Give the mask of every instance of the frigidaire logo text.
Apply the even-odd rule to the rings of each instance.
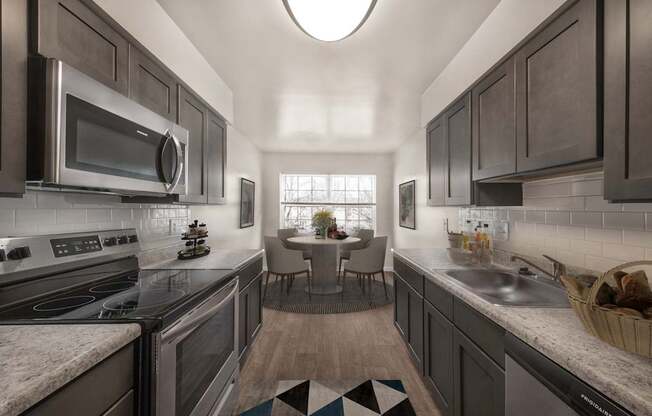
[[[611,413],[606,410],[605,410],[598,404],[584,394],[581,394],[581,398],[591,406],[597,410],[602,414],[606,416],[613,416]]]

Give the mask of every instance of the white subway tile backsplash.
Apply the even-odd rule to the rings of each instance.
[[[570,249],[570,240],[561,238],[545,238],[544,243],[545,241],[545,246],[548,248],[553,248],[559,250],[566,250]]]
[[[623,207],[623,204],[611,203],[603,198],[601,194],[598,196],[591,196],[585,198],[585,206],[586,210],[593,211],[606,211],[615,212],[622,211]]]
[[[602,196],[603,192],[603,181],[600,179],[596,180],[588,180],[573,182],[571,182],[571,195],[576,196]]]
[[[599,272],[605,272],[623,263],[622,260],[604,257],[587,255],[585,258],[585,268]]]
[[[572,265],[578,267],[585,267],[586,263],[585,259],[587,257],[583,254],[570,251],[566,250],[558,250],[556,259],[563,263]]]
[[[585,239],[585,227],[565,226],[561,226],[561,224],[558,228],[558,233],[559,237],[563,238],[574,239]]]
[[[87,223],[111,223],[111,210],[107,208],[95,208],[87,210]]]
[[[536,183],[525,183],[523,187],[523,193],[525,198],[550,197],[571,196],[571,182],[549,183],[542,183],[538,182]]]
[[[56,220],[57,224],[86,224],[86,209],[70,209],[58,209],[56,212]]]
[[[26,229],[27,228],[31,228],[32,225],[36,226],[43,225],[56,225],[56,210],[52,209],[18,209],[15,213],[16,228]]]
[[[132,211],[131,209],[121,208],[115,208],[111,210],[111,222],[131,221],[132,219]]]
[[[595,255],[599,256],[603,254],[602,251],[603,243],[594,241],[580,240],[571,240],[570,250],[574,252],[579,253],[591,255]]]
[[[580,226],[603,227],[603,212],[571,212],[571,224],[576,226]]]
[[[518,209],[513,209],[509,210],[509,220],[513,222],[520,221],[524,221],[525,217],[525,214],[523,210]]]
[[[623,242],[628,245],[639,246],[648,248],[652,248],[652,232],[644,232],[640,231],[624,230]]]
[[[15,211],[11,209],[0,209],[0,226],[9,226],[13,228],[15,219],[14,217],[14,213]]]
[[[38,208],[69,208],[73,205],[65,198],[65,194],[58,192],[37,192],[36,195],[36,201]]]
[[[645,230],[645,214],[632,212],[622,212],[618,213],[612,212],[604,212],[604,228],[611,228],[626,229]]]
[[[32,209],[37,207],[36,202],[36,197],[35,193],[31,192],[27,192],[20,198],[0,198],[0,207],[7,209]]]
[[[586,240],[597,241],[612,243],[622,243],[623,237],[622,238],[623,230],[607,229],[602,229],[586,228]]]
[[[525,212],[525,221],[528,223],[537,223],[544,224],[545,222],[545,211],[535,210],[529,210]]]
[[[546,211],[546,224],[565,225],[570,225],[570,211]]]
[[[606,257],[618,259],[624,261],[622,262],[640,260],[645,258],[645,248],[641,247],[632,246],[628,246],[620,244],[604,243],[603,246],[603,251],[602,255]]]
[[[584,210],[585,206],[585,197],[566,197],[552,198],[554,197],[546,198],[524,198],[523,203],[526,208],[537,209],[578,210]]]

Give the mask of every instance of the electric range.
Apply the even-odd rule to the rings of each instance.
[[[138,414],[161,416],[203,416],[227,414],[236,403],[238,386],[237,340],[238,304],[238,278],[233,270],[140,270],[137,256],[140,246],[136,230],[124,230],[0,239],[0,324],[107,323],[128,322],[141,324]]]

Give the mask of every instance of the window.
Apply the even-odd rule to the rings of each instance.
[[[281,228],[297,228],[305,231],[312,230],[312,216],[315,211],[322,209],[328,209],[332,211],[339,227],[343,227],[349,234],[358,228],[369,229],[375,229],[376,207],[376,175],[290,175],[282,174],[280,180]]]

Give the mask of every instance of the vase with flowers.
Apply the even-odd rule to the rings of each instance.
[[[328,228],[331,224],[333,216],[333,212],[327,209],[317,210],[313,215],[312,220],[312,224],[319,232],[316,238],[326,238]]]

